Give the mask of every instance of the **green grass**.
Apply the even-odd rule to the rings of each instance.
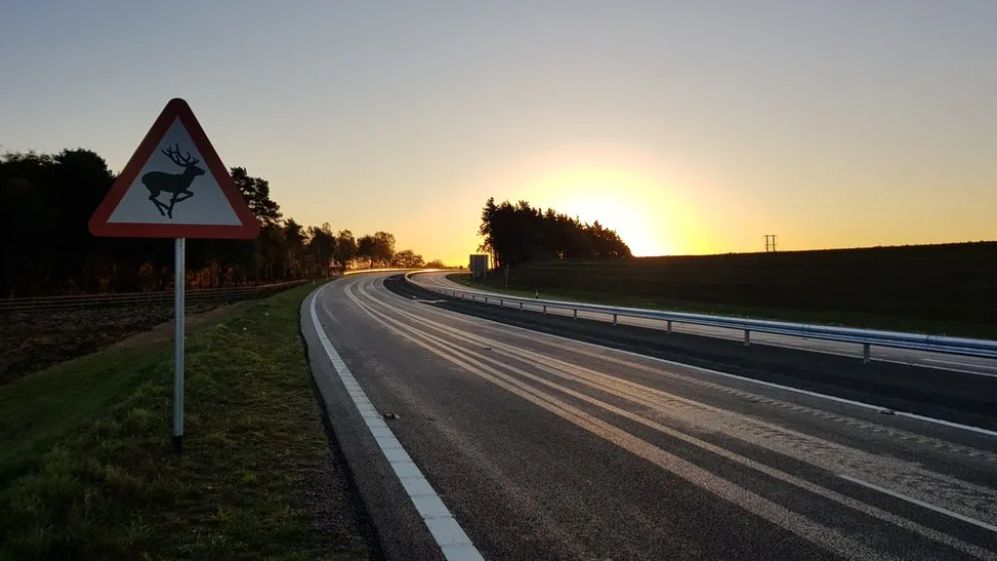
[[[170,449],[171,359],[168,342],[148,343],[108,350],[63,363],[0,387],[0,560],[57,559],[360,559],[368,556],[354,513],[336,474],[298,332],[298,305],[312,287],[306,285],[260,301],[243,303],[190,333],[187,340],[186,445],[184,456],[176,457]]]

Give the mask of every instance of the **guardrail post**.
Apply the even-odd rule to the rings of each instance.
[[[543,315],[546,315],[547,311],[547,306],[545,305],[543,305]]]
[[[612,314],[613,320],[613,325],[617,325],[618,320],[617,315],[616,313]]]
[[[486,295],[484,298],[484,303],[488,304],[488,298]]]
[[[667,326],[667,333],[672,333],[672,320],[667,320],[666,324]]]
[[[746,329],[744,331],[744,345],[745,347],[750,346],[750,331]]]
[[[501,297],[499,301],[500,307],[504,307],[504,299],[501,299]]]
[[[871,345],[868,343],[863,343],[863,363],[868,364],[871,360]]]
[[[577,319],[578,315],[578,311],[576,307],[574,310],[573,308],[573,318],[576,319]]]
[[[523,302],[519,302],[519,310],[522,311],[523,309]]]

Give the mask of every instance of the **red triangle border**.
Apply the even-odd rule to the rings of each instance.
[[[96,236],[113,237],[235,239],[254,239],[260,230],[257,220],[247,205],[186,101],[178,97],[169,101],[136,150],[89,221],[89,231]],[[208,225],[129,223],[108,222],[110,216],[121,200],[172,124],[178,117],[192,139],[206,166],[218,184],[241,224],[237,225]]]

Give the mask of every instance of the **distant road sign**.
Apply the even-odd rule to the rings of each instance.
[[[259,229],[257,222],[187,103],[178,98],[169,101],[91,218],[89,228],[94,235],[116,237],[210,238],[255,239]]]
[[[469,269],[473,279],[484,279],[487,275],[489,263],[489,254],[471,254],[469,257]]]

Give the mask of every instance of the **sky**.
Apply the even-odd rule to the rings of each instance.
[[[989,0],[642,2],[613,1],[403,2],[141,2],[4,0],[0,25],[0,150],[54,152],[79,146],[96,151],[118,173],[170,97],[187,99],[225,164],[267,179],[286,217],[358,233],[394,232],[400,248],[461,265],[477,248],[480,211],[487,198],[525,200],[615,228],[638,255],[761,251],[764,234],[777,234],[780,250],[997,239],[997,2]]]

